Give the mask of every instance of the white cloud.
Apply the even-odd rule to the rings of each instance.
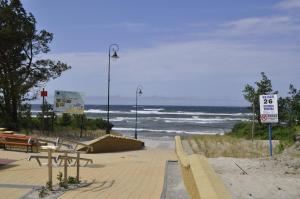
[[[221,32],[225,34],[238,35],[253,34],[260,35],[264,35],[268,34],[269,36],[273,36],[273,34],[289,34],[297,32],[299,33],[300,31],[300,25],[290,17],[288,16],[273,16],[269,17],[259,17],[247,18],[234,21],[223,24]]]
[[[300,9],[300,0],[284,0],[282,1],[275,6],[282,9]]]
[[[137,84],[143,84],[145,96],[161,96],[177,98],[183,96],[188,98],[205,99],[228,99],[219,103],[219,105],[225,105],[244,102],[241,92],[245,84],[254,82],[259,77],[259,73],[263,71],[267,73],[275,82],[281,82],[276,89],[281,90],[286,90],[290,81],[296,85],[300,85],[299,79],[300,69],[300,52],[288,47],[282,48],[278,46],[272,47],[268,47],[261,45],[244,45],[239,43],[212,41],[192,41],[188,42],[180,42],[161,44],[151,48],[139,49],[130,49],[123,52],[120,44],[120,59],[111,63],[111,89],[112,95],[123,97],[130,97],[134,95]],[[108,59],[106,53],[66,53],[64,54],[49,55],[53,58],[65,61],[72,65],[73,69],[65,74],[60,78],[49,83],[48,86],[49,90],[59,89],[85,91],[87,96],[105,96],[107,84],[107,69]]]
[[[147,25],[143,23],[131,22],[124,22],[117,24],[113,25],[113,27],[121,28],[124,29],[132,31],[141,31],[146,29],[147,27]]]

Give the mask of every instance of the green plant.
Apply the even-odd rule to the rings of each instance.
[[[41,186],[43,187],[39,190],[39,198],[43,198],[48,195],[49,195],[48,190],[45,186]]]
[[[62,180],[62,172],[59,172],[57,175],[57,179],[60,183]]]
[[[77,178],[70,176],[68,178],[68,184],[78,184],[82,181],[78,180],[77,179]]]
[[[65,183],[62,177],[62,172],[59,172],[57,175],[57,179],[59,182],[59,186],[62,187],[67,188],[68,186],[66,181]]]
[[[60,124],[63,126],[70,126],[72,122],[72,116],[71,115],[67,113],[63,113],[61,118],[60,119]]]
[[[276,146],[275,150],[277,153],[281,153],[285,148],[285,145],[281,142]]]
[[[50,183],[49,180],[46,184],[46,189],[50,190]]]

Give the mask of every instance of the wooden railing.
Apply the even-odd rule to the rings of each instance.
[[[210,165],[206,157],[202,155],[198,154],[188,155],[184,152],[181,141],[180,137],[176,135],[175,139],[175,143],[176,147],[175,148],[181,167],[182,174],[185,186],[191,198],[192,199],[233,199],[229,191]]]

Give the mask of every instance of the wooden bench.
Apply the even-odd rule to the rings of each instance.
[[[1,134],[0,134],[0,146],[5,150],[8,148],[13,148],[11,147],[17,146],[26,147],[26,152],[29,152],[29,148],[32,153],[33,151],[33,147],[36,147],[38,151],[38,145],[37,139],[34,138],[30,136],[20,135]]]

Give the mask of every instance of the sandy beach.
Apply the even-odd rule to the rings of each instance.
[[[295,199],[300,198],[300,183],[299,158],[294,161],[294,167],[293,164],[293,160],[288,158],[287,159],[275,158],[271,160],[269,159],[253,159],[231,158],[225,158],[221,157],[219,158],[209,158],[210,163],[221,178],[232,194],[235,199],[264,199],[268,198],[279,199],[285,198],[286,199]],[[235,164],[236,163],[247,172],[247,174],[243,173]]]

